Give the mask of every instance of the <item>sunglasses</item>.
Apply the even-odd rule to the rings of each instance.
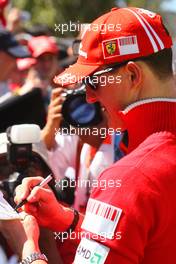
[[[99,78],[102,74],[108,73],[116,70],[125,65],[128,62],[122,62],[124,63],[117,64],[109,67],[103,70],[96,72],[92,75],[88,76],[85,77],[82,82],[85,86],[89,86],[91,89],[96,90],[97,90],[98,86],[101,81]]]

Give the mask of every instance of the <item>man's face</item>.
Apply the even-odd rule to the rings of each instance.
[[[96,90],[92,90],[88,85],[86,88],[86,92],[87,100],[90,104],[91,103],[98,101],[101,103],[102,107],[104,107],[108,117],[108,126],[114,128],[122,128],[123,126],[122,122],[119,115],[118,114],[119,111],[123,110],[126,106],[128,97],[127,90],[128,90],[127,83],[124,78],[125,76],[122,68],[119,68],[119,69],[109,73],[105,73],[103,74],[104,78],[101,79],[107,81],[100,82]]]
[[[145,68],[143,63],[130,61],[124,65],[110,72],[103,73],[104,78],[99,78],[100,80],[96,89],[95,90],[91,89],[89,85],[87,85],[86,90],[87,102],[92,103],[98,101],[100,102],[107,112],[108,118],[108,126],[114,128],[121,128],[122,130],[126,129],[124,125],[123,121],[121,117],[120,111],[122,111],[129,105],[141,99],[142,89],[142,85],[145,73]]]
[[[0,79],[1,83],[3,81],[7,81],[9,78],[12,72],[16,65],[16,59],[13,57],[2,51],[0,51]]]
[[[37,58],[37,63],[36,67],[39,72],[40,75],[43,80],[47,80],[50,81],[52,79],[58,68],[57,57],[55,54],[49,53],[45,53],[43,54]]]

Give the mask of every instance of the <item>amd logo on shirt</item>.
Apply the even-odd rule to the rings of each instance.
[[[77,252],[78,254],[79,255],[85,259],[90,260],[90,263],[100,263],[100,262],[102,258],[102,257],[100,254],[96,253],[92,253],[91,251],[84,247],[80,245],[78,248]]]
[[[109,248],[101,244],[89,239],[83,238],[80,243],[77,249],[76,255],[75,257],[74,264],[86,264],[90,263],[99,264],[103,264],[105,261],[109,252]]]

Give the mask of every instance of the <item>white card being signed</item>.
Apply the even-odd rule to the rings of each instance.
[[[11,206],[3,197],[3,194],[0,190],[0,220],[8,220],[21,219],[20,216]]]

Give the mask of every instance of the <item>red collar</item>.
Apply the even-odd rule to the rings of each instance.
[[[160,98],[155,98],[153,99],[148,99],[137,102],[127,107],[124,111],[120,112],[120,114],[125,123],[128,132],[129,142],[128,149],[128,153],[132,151],[150,135],[157,132],[166,131],[176,134],[176,99]]]

